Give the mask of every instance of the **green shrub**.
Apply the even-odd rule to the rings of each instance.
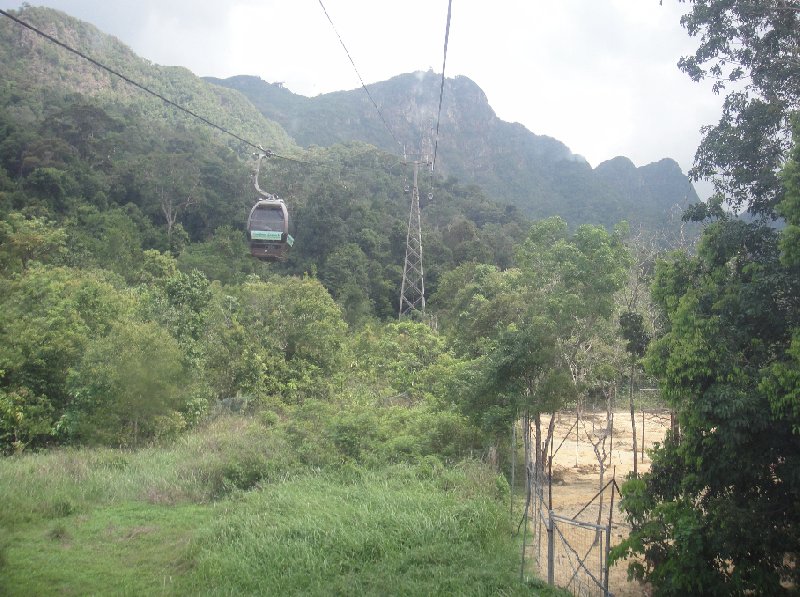
[[[246,490],[255,487],[259,482],[278,479],[290,473],[299,466],[281,434],[266,429],[253,418],[235,417],[222,417],[208,425],[201,432],[188,437],[185,446],[188,456],[178,464],[178,476],[193,482],[201,497],[207,499],[217,499],[234,490]]]

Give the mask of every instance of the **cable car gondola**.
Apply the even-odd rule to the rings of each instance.
[[[289,248],[293,245],[294,241],[288,230],[289,221],[288,210],[283,200],[260,189],[258,181],[261,160],[268,157],[268,153],[258,154],[258,161],[254,178],[255,191],[261,196],[250,211],[247,222],[247,229],[251,255],[261,260],[273,262],[285,259]]]

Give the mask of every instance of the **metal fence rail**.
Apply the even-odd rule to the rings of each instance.
[[[595,516],[595,522],[566,517],[548,509],[543,497],[543,492],[537,488],[533,491],[526,518],[530,523],[532,538],[523,555],[529,563],[530,568],[549,583],[566,589],[578,597],[610,596],[608,556],[610,549],[614,505],[613,492],[619,491],[613,478],[579,513]],[[593,502],[606,491],[612,491],[612,498],[606,501],[606,507],[601,510],[597,507],[591,508]],[[603,525],[596,523],[602,518]]]
[[[553,529],[554,543],[553,547],[554,573],[553,583],[570,591],[575,595],[582,597],[593,597],[599,595],[607,595],[606,546],[607,527],[585,522],[576,521],[551,513],[550,518]]]

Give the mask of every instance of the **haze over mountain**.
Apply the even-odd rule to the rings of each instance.
[[[675,161],[669,158],[637,168],[629,159],[620,156],[602,163],[593,169],[586,160],[558,140],[533,133],[520,124],[505,122],[497,117],[481,88],[467,77],[460,76],[445,81],[435,170],[442,176],[453,176],[464,182],[480,185],[492,198],[518,206],[528,216],[537,218],[560,215],[572,223],[592,222],[610,225],[623,219],[652,228],[662,227],[673,218],[673,210],[699,201],[694,189]],[[441,76],[430,71],[406,74],[369,86],[370,94],[380,108],[380,114],[363,89],[330,93],[310,98],[294,94],[279,83],[268,83],[258,78],[244,75],[222,80],[208,77],[207,81],[241,91],[266,117],[278,123],[302,146],[326,146],[354,140],[364,141],[394,154],[433,155]]]
[[[697,195],[676,162],[669,158],[638,168],[628,159],[620,156],[592,168],[584,159],[555,138],[533,134],[520,124],[499,120],[480,87],[465,76],[445,80],[436,162],[434,196],[438,201],[453,191],[453,183],[478,185],[488,199],[516,206],[523,215],[533,218],[561,215],[572,225],[595,222],[609,227],[622,220],[651,229],[676,228],[675,209],[698,201]],[[231,131],[282,153],[301,154],[300,148],[362,142],[394,155],[433,154],[441,77],[431,71],[406,74],[370,86],[370,93],[382,110],[380,115],[363,89],[334,92],[310,98],[294,94],[279,84],[244,75],[224,80],[197,77],[185,68],[154,65],[136,55],[125,45],[91,25],[50,9],[26,8],[23,17],[49,33]],[[116,118],[134,118],[160,126],[191,127],[244,156],[248,151],[241,144],[182,115],[167,105],[7,20],[0,21],[0,74],[5,82],[2,99],[8,121],[29,127],[41,126],[55,109],[45,103],[58,100],[59,105],[90,99]],[[85,142],[96,143],[120,132],[102,128],[102,117]],[[140,127],[121,137],[126,144],[146,131]],[[285,188],[292,188],[293,181],[287,176],[275,180]],[[146,148],[150,142],[142,138],[139,146]]]

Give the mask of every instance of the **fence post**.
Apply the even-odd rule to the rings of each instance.
[[[554,585],[554,556],[555,558],[554,550],[554,526],[555,522],[553,516],[553,510],[548,510],[548,522],[546,527],[547,531],[547,565],[548,585]]]
[[[610,548],[614,502],[615,492],[617,487],[615,479],[615,470],[612,478],[610,506],[608,525],[606,531],[605,559],[604,564],[604,596],[608,597],[609,593],[609,587],[610,565],[608,559]]]

